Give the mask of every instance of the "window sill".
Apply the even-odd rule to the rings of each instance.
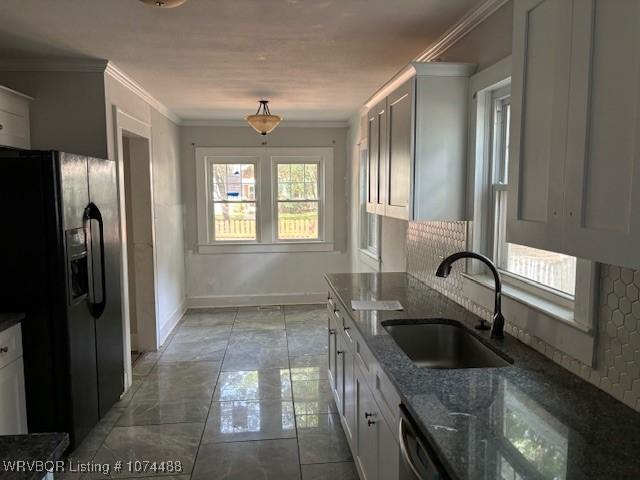
[[[198,254],[226,254],[241,253],[245,254],[268,253],[291,253],[314,252],[330,252],[334,251],[334,242],[317,242],[296,242],[267,244],[249,243],[247,244],[233,243],[207,244],[198,246]]]
[[[586,326],[576,322],[574,318],[574,310],[553,302],[547,299],[507,284],[503,285],[502,310],[507,321],[512,324],[578,360],[585,364],[592,366],[594,362],[594,347],[595,343],[593,331]],[[475,275],[463,274],[463,292],[465,296],[475,303],[492,311],[494,306],[494,286],[493,278],[486,275]]]
[[[359,260],[368,267],[375,271],[379,271],[380,257],[365,249],[359,249]]]

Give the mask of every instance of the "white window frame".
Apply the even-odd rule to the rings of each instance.
[[[260,243],[261,237],[261,224],[260,220],[261,216],[260,195],[260,165],[259,158],[255,156],[216,156],[212,155],[206,157],[205,161],[207,197],[209,201],[205,202],[204,208],[207,212],[208,224],[207,236],[208,240],[211,244],[255,244]],[[235,202],[214,201],[211,190],[210,177],[213,164],[250,164],[254,165],[255,189],[256,227],[256,240],[215,240],[215,224],[212,220],[212,209],[215,208],[215,203],[249,203],[241,201]],[[213,233],[214,238],[210,235]]]
[[[273,212],[272,214],[274,219],[272,237],[276,243],[301,243],[323,241],[324,237],[324,212],[325,208],[324,187],[325,180],[323,170],[323,162],[321,157],[295,156],[272,156],[271,158],[273,199],[272,204]],[[318,201],[318,239],[280,239],[278,235],[278,202],[285,202],[293,203],[300,202],[307,202],[310,201]],[[277,168],[279,164],[316,164],[318,167],[318,200],[278,200],[278,187]]]
[[[361,260],[368,264],[372,268],[379,269],[380,259],[381,224],[379,215],[367,212],[366,208],[367,196],[367,192],[368,144],[366,137],[359,144],[357,150],[358,155],[359,177],[359,199],[358,248]],[[375,223],[373,228],[374,234],[374,238],[370,239],[368,224],[372,219]]]
[[[203,254],[254,253],[318,252],[334,251],[333,182],[333,148],[329,147],[196,147],[195,152],[198,253]],[[256,188],[256,240],[216,241],[212,238],[212,202],[209,165],[212,159],[227,163],[250,163],[248,159],[255,159]],[[276,162],[285,163],[303,163],[312,161],[318,163],[320,211],[319,216],[319,240],[281,240],[277,239],[277,180],[275,176]]]
[[[587,260],[577,259],[575,298],[502,270],[503,290],[503,311],[508,322],[527,332],[530,337],[536,337],[585,364],[593,366],[595,361],[596,302],[598,293],[599,277],[598,264]],[[494,259],[496,254],[494,250],[495,212],[492,147],[492,116],[494,93],[510,86],[511,57],[507,57],[496,64],[474,75],[470,81],[469,190],[469,215],[473,220],[468,237],[468,248]],[[488,309],[493,310],[493,280],[479,263],[468,261],[463,276],[463,293],[474,302]]]

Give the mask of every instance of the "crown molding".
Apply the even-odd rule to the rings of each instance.
[[[59,72],[81,72],[102,73],[107,74],[126,88],[138,96],[155,109],[172,121],[177,124],[181,124],[181,118],[154,97],[138,83],[112,62],[107,60],[91,59],[87,60],[81,59],[35,59],[0,59],[0,71],[9,71],[32,72],[36,71]]]
[[[486,0],[469,11],[445,32],[440,38],[424,51],[415,58],[415,62],[428,62],[436,59],[476,27],[509,1],[510,0]]]
[[[431,62],[437,58],[459,41],[501,7],[510,0],[486,0],[469,11],[453,25],[430,46],[399,71],[388,81],[384,84],[372,95],[364,102],[364,109],[368,110],[389,93],[417,73],[421,68],[420,64],[425,64]]]
[[[349,121],[306,121],[284,120],[280,123],[278,128],[349,128]],[[187,119],[180,122],[180,126],[195,127],[247,127],[248,125],[246,121],[240,120],[232,120],[214,119],[210,120],[204,119]]]
[[[29,58],[25,59],[0,59],[0,71],[40,71],[63,72],[92,72],[97,73],[104,72],[108,64],[107,60],[85,59],[58,59]]]
[[[126,88],[138,96],[148,104],[173,122],[179,125],[182,123],[182,119],[174,113],[166,106],[154,97],[145,89],[112,62],[110,61],[106,63],[105,74],[110,75],[113,79],[117,81]]]

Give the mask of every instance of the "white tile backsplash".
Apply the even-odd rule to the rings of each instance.
[[[508,323],[505,327],[510,333],[569,370],[595,385],[636,410],[640,412],[640,271],[602,264],[601,269],[599,306],[597,326],[597,355],[595,368],[590,367],[557,350],[526,331]],[[434,273],[442,258],[452,253],[466,249],[469,222],[410,222],[407,232],[407,271],[424,282],[480,316],[490,319],[492,313],[475,304],[463,295],[461,272],[464,266],[463,262],[455,263],[451,275],[446,279],[435,277]]]

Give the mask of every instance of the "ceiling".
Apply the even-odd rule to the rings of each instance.
[[[272,111],[290,120],[346,120],[378,88],[409,61],[426,48],[452,24],[476,4],[479,0],[191,0],[176,9],[160,9],[147,6],[136,0],[1,0],[0,5],[0,58],[49,57],[111,60],[161,102],[183,119],[240,119],[257,109],[257,99],[268,98]]]

